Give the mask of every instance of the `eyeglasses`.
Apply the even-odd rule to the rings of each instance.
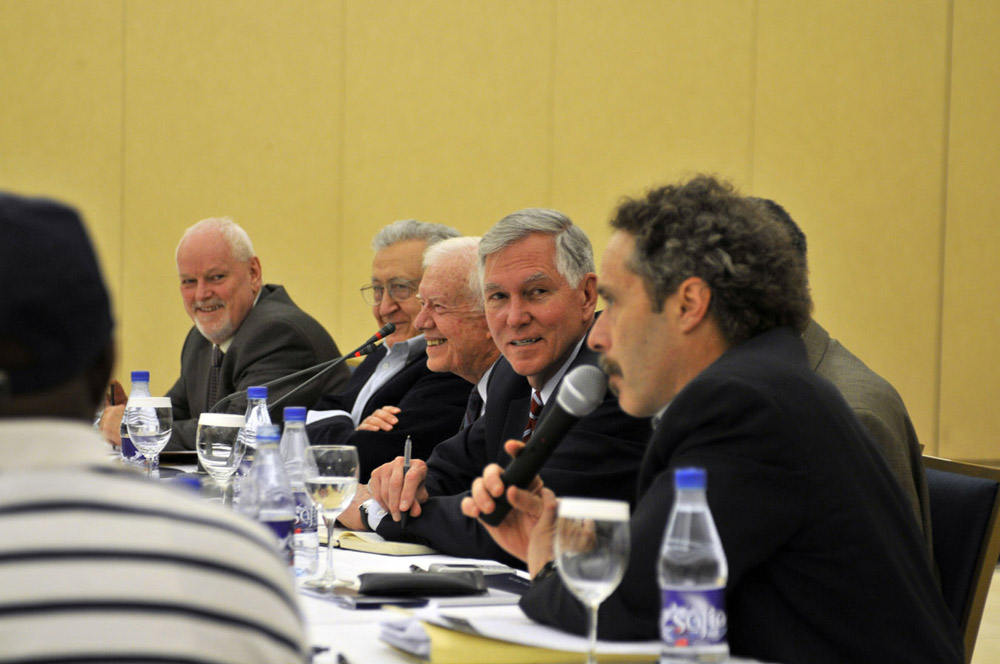
[[[371,284],[361,287],[360,291],[365,302],[372,306],[380,304],[387,289],[390,298],[397,303],[404,301],[413,296],[419,283],[419,279],[412,280],[390,280],[387,286],[379,284]]]

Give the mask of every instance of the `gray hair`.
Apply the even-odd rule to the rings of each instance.
[[[465,286],[465,293],[476,310],[484,311],[484,300],[479,272],[477,266],[478,248],[480,244],[481,238],[476,236],[463,236],[443,240],[426,249],[423,256],[423,271],[436,264],[447,259],[463,260],[468,274]]]
[[[529,208],[512,213],[497,222],[483,237],[479,247],[479,264],[480,278],[483,279],[486,258],[533,233],[542,233],[554,236],[556,248],[556,267],[560,274],[574,287],[578,286],[585,275],[595,271],[592,246],[585,232],[562,213],[555,210],[539,208]]]
[[[400,242],[410,240],[422,240],[429,246],[448,238],[461,236],[458,230],[442,224],[422,222],[414,219],[407,219],[394,222],[383,227],[375,236],[371,244],[373,252],[378,252]]]
[[[175,251],[175,262],[181,245],[190,235],[206,231],[216,231],[220,233],[229,245],[231,256],[239,262],[247,262],[255,255],[251,240],[247,232],[229,217],[203,219],[187,229],[182,236]]]

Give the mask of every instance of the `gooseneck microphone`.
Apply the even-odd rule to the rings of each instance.
[[[335,359],[326,361],[277,378],[261,384],[260,387],[269,387],[286,382],[307,374],[318,372],[281,396],[273,402],[268,404],[269,411],[288,398],[324,375],[348,359],[365,356],[376,350],[378,342],[394,332],[396,328],[393,323],[387,323],[361,345],[353,351]],[[230,394],[217,401],[208,412],[216,412],[219,407],[248,393],[245,389]]]
[[[527,487],[572,426],[581,418],[592,413],[603,400],[607,389],[607,377],[597,366],[585,365],[568,372],[560,386],[553,405],[546,407],[529,440],[500,476],[506,488],[512,485],[522,488]],[[480,515],[480,519],[491,526],[499,526],[511,509],[505,494],[494,499],[496,506],[492,513]]]

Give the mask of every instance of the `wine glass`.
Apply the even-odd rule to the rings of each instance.
[[[337,518],[352,501],[357,490],[360,469],[356,447],[344,445],[319,445],[306,447],[304,461],[304,481],[311,500],[322,514],[327,530],[327,561],[324,575],[320,578],[306,582],[306,586],[328,590],[347,583],[336,580],[333,569],[334,527]]]
[[[128,400],[124,415],[129,435],[134,445],[147,459],[147,476],[152,478],[153,468],[158,467],[158,455],[170,438],[172,431],[172,404],[169,397],[134,397]]]
[[[234,473],[241,462],[245,452],[244,446],[239,440],[239,433],[246,420],[239,414],[203,413],[199,417],[196,438],[196,450],[202,465],[221,491],[223,505],[231,504],[230,490]]]
[[[588,608],[588,664],[596,664],[596,638],[599,604],[610,595],[619,584],[625,572],[629,555],[629,505],[622,501],[582,498],[559,498],[557,510],[555,549],[558,572],[564,584]]]

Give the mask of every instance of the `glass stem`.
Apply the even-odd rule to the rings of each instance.
[[[149,477],[159,478],[159,457],[158,453],[156,454],[147,456],[147,462],[149,470]]]
[[[596,651],[596,643],[598,612],[599,604],[595,603],[588,606],[588,641],[589,643],[587,664],[597,664]]]
[[[327,556],[326,567],[324,575],[324,580],[328,582],[332,585],[336,582],[336,577],[334,573],[333,564],[334,534],[334,529],[335,519],[331,519],[324,517],[324,522],[327,529]]]

